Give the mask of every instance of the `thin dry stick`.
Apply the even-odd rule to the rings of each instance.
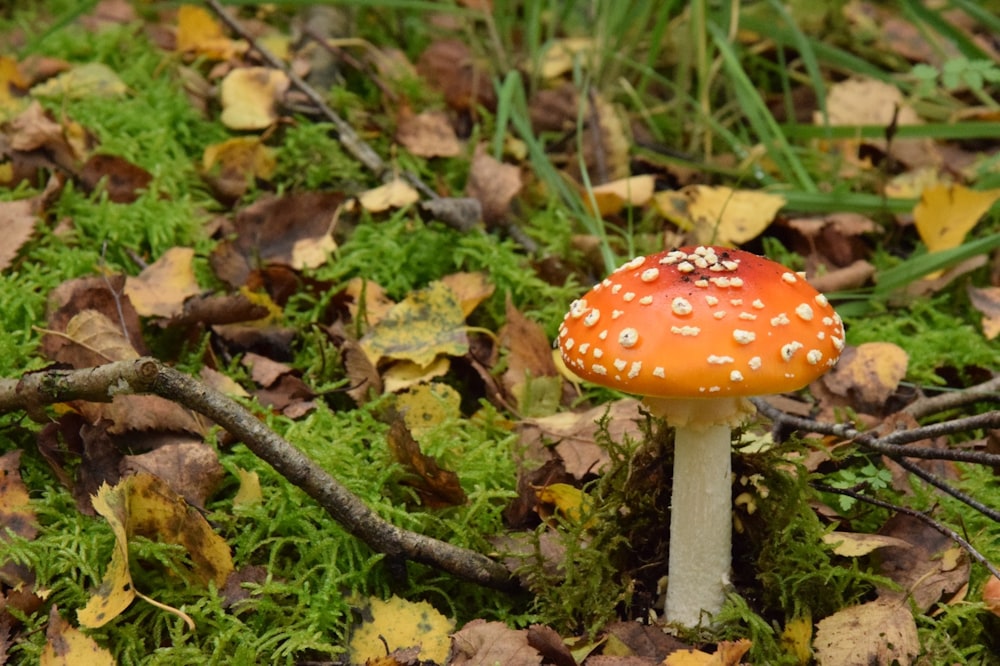
[[[41,413],[41,406],[74,400],[109,402],[115,394],[150,393],[172,400],[207,417],[241,440],[249,449],[315,500],[337,521],[376,552],[433,566],[456,576],[485,586],[508,590],[517,586],[502,565],[479,553],[400,528],[386,521],[290,443],[269,429],[249,411],[224,395],[152,358],[141,358],[133,361],[120,361],[88,369],[43,371],[26,375],[20,380],[0,379],[0,413],[22,410],[32,414]]]
[[[1000,402],[1000,375],[980,384],[957,391],[946,392],[932,397],[920,398],[906,407],[901,411],[914,417],[918,418],[975,402],[984,401],[991,401]]]

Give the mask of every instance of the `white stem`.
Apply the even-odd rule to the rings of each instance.
[[[675,443],[669,555],[669,576],[665,612],[666,620],[688,627],[698,626],[702,619],[702,611],[713,615],[720,610],[729,580],[732,542],[731,487],[731,429],[727,424],[703,428],[678,427],[675,432]]]

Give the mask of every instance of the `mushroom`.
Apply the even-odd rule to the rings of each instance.
[[[559,328],[558,345],[567,367],[582,379],[642,396],[649,410],[675,428],[668,582],[665,610],[666,620],[688,627],[698,626],[704,613],[715,614],[721,609],[729,579],[732,534],[731,431],[756,411],[746,397],[800,389],[835,365],[844,344],[844,325],[825,297],[808,284],[802,275],[769,260],[744,251],[710,246],[680,248],[630,260],[575,302]]]

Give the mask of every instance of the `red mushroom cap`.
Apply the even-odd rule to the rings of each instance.
[[[744,251],[719,247],[685,247],[631,260],[574,303],[559,329],[558,345],[568,369],[585,380],[640,395],[673,398],[749,396],[799,389],[834,366],[844,345],[843,323],[825,297],[808,284],[804,277],[772,261]]]

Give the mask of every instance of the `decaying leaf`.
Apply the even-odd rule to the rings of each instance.
[[[39,666],[77,666],[83,664],[90,666],[115,666],[117,662],[111,652],[101,646],[94,640],[61,618],[55,603],[51,609],[46,630],[46,644],[40,657]]]
[[[910,664],[919,651],[919,641],[915,620],[905,601],[888,601],[880,599],[875,601],[843,609],[818,622],[814,643],[815,658],[820,666],[856,666],[861,663],[876,666],[891,666],[895,664]]]
[[[365,210],[375,213],[383,212],[392,208],[400,208],[417,203],[420,199],[420,194],[414,187],[404,180],[397,178],[385,184],[364,192],[358,197],[358,201]]]
[[[554,506],[557,512],[572,523],[580,524],[585,516],[589,515],[593,509],[593,502],[592,498],[576,487],[562,483],[554,483],[536,489],[536,495],[540,503]],[[591,527],[595,524],[596,518],[592,517],[585,523],[585,527]]]
[[[180,52],[220,60],[227,60],[246,50],[246,44],[241,41],[234,41],[225,37],[221,23],[206,9],[197,5],[185,4],[178,7],[177,20],[176,49]]]
[[[428,366],[438,355],[461,356],[468,352],[468,341],[465,330],[465,315],[455,293],[441,282],[433,282],[427,288],[413,292],[405,299],[391,308],[382,320],[361,339],[361,347],[375,366],[381,358],[408,360],[422,366]]]
[[[232,70],[223,80],[220,86],[220,94],[222,109],[220,120],[229,128],[237,130],[262,130],[271,126],[278,118],[276,106],[279,99],[289,87],[288,75],[279,70],[262,67],[244,67]]]
[[[130,299],[137,312],[142,316],[172,317],[182,312],[184,300],[201,291],[194,273],[193,262],[195,253],[193,248],[175,247],[169,249],[156,261],[145,268],[137,277],[126,277],[124,292]]]
[[[691,185],[677,191],[664,191],[653,196],[654,202],[662,215],[682,228],[691,231],[698,244],[739,245],[755,238],[769,226],[777,213],[786,204],[783,196],[759,191],[737,190],[722,186]]]
[[[214,532],[204,517],[159,479],[149,474],[141,473],[125,479],[114,487],[105,484],[92,499],[98,513],[107,519],[116,537],[112,558],[101,584],[95,591],[87,605],[78,611],[78,619],[81,625],[92,628],[100,627],[115,618],[129,605],[136,595],[129,570],[128,538],[132,535],[139,535],[185,546],[192,562],[192,581],[205,585],[210,581],[221,587],[234,568],[228,544]]]
[[[400,484],[411,487],[416,491],[424,505],[433,508],[460,505],[466,502],[467,497],[460,484],[457,474],[440,466],[435,458],[423,453],[401,416],[393,420],[387,435],[387,440],[394,459],[401,465],[406,475],[400,480]]]
[[[922,240],[931,252],[949,249],[959,246],[979,220],[1000,197],[1000,189],[976,191],[957,184],[947,185],[942,184],[925,188],[918,203],[913,212],[914,222]]]
[[[395,393],[428,383],[434,379],[446,375],[451,366],[450,358],[444,356],[439,356],[427,365],[421,365],[407,360],[397,361],[386,368],[381,377],[381,381],[384,391],[388,393]]]
[[[542,665],[542,656],[528,642],[526,630],[515,630],[500,622],[490,622],[480,619],[475,619],[467,624],[452,637],[453,645],[450,666],[474,666],[490,664],[516,664],[520,666]]]
[[[850,397],[858,410],[868,413],[879,413],[890,396],[897,390],[899,383],[906,375],[908,364],[908,355],[903,349],[893,343],[883,342],[874,342],[845,348],[836,367],[822,378],[821,382],[835,394]]]
[[[424,434],[443,423],[460,417],[461,395],[452,387],[442,383],[432,382],[414,386],[400,395],[396,403],[396,408],[402,415],[406,425],[415,439],[419,441]]]
[[[466,190],[468,196],[475,198],[481,203],[483,219],[487,222],[493,223],[505,218],[513,200],[520,192],[523,186],[522,178],[519,167],[499,161],[488,153],[485,144],[478,144],[471,162]]]
[[[455,293],[461,306],[463,313],[467,317],[485,300],[495,292],[495,286],[490,280],[490,276],[486,273],[477,271],[475,272],[461,272],[449,274],[442,277],[440,281]]]
[[[652,175],[645,174],[616,180],[593,187],[591,191],[593,201],[589,196],[583,195],[584,202],[592,208],[596,205],[596,212],[603,216],[618,214],[626,207],[636,207],[645,205],[653,196],[655,180]]]
[[[982,314],[983,335],[989,340],[996,338],[1000,333],[1000,287],[989,287],[977,288],[970,285],[967,289],[971,305]]]
[[[394,596],[386,601],[375,598],[370,599],[370,614],[372,619],[355,629],[349,644],[351,663],[358,664],[371,663],[397,649],[415,647],[420,647],[420,657],[431,662],[443,664],[447,662],[451,640],[449,636],[454,627],[454,622],[443,615],[426,601],[412,602]]]
[[[240,484],[237,492],[233,498],[233,506],[237,507],[258,505],[263,502],[263,494],[258,473],[254,471],[237,468],[237,472],[239,476]]]
[[[74,99],[80,99],[90,97],[119,97],[127,94],[128,88],[118,75],[111,68],[104,64],[95,62],[78,65],[63,73],[45,82],[35,86],[31,90],[32,94],[39,97],[52,97]]]
[[[909,548],[909,543],[901,539],[885,535],[836,531],[824,535],[822,539],[824,543],[830,546],[835,554],[845,557],[859,557],[869,554],[877,549],[891,546]]]
[[[121,468],[123,475],[134,474],[144,472],[156,476],[191,505],[198,508],[204,508],[207,501],[219,487],[225,475],[214,448],[205,444],[200,438],[196,439],[186,436],[178,436],[176,441],[165,443],[149,452],[135,455],[127,455],[122,459]]]
[[[709,654],[698,650],[688,649],[683,649],[673,652],[662,662],[662,666],[736,666],[741,663],[742,658],[752,646],[750,639],[740,639],[736,641],[722,641],[717,645],[715,653]]]
[[[505,389],[523,416],[542,416],[554,413],[560,402],[563,384],[553,360],[551,345],[542,327],[522,314],[508,297],[506,308],[506,323],[500,332],[501,345],[507,349],[507,368],[501,379]]]
[[[408,111],[400,114],[396,134],[396,138],[408,151],[417,156],[426,158],[458,156],[462,150],[462,146],[447,115],[440,111],[427,111],[414,115]]]
[[[202,158],[202,165],[203,176],[221,198],[235,201],[244,195],[255,180],[270,180],[278,164],[273,150],[267,146],[257,136],[243,136],[230,139],[221,143],[211,145],[205,148]]]

